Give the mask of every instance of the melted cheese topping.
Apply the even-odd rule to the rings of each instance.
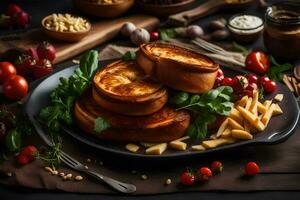
[[[152,54],[158,57],[170,59],[181,62],[198,65],[212,66],[214,64],[209,61],[203,58],[199,58],[198,56],[193,57],[191,54],[187,54],[176,49],[172,49],[165,47],[161,47],[156,46],[152,47],[148,47],[148,51],[152,52]]]
[[[119,62],[109,66],[105,69],[97,74],[94,79],[94,83],[104,90],[112,94],[122,96],[140,96],[152,94],[159,90],[161,88],[161,84],[154,82],[148,78],[138,66],[131,62]]]

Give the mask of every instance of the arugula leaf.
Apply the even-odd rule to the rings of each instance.
[[[110,127],[110,123],[109,125],[108,121],[101,117],[99,117],[95,119],[94,126],[94,130],[98,133],[100,133]]]
[[[58,86],[52,91],[50,95],[51,105],[42,109],[39,114],[39,120],[44,123],[49,130],[53,132],[58,132],[61,128],[61,124],[66,124],[70,125],[72,122],[72,112],[74,103],[76,98],[78,98],[91,83],[91,81],[98,68],[98,51],[92,50],[83,55],[81,59],[79,68],[74,71],[74,74],[67,79],[65,78],[60,78],[60,82]]]
[[[186,109],[192,111],[195,116],[195,118],[193,122],[187,130],[187,134],[192,138],[198,139],[202,139],[206,136],[207,132],[207,126],[215,121],[217,115],[222,115],[227,116],[230,114],[233,104],[231,101],[233,92],[232,88],[228,86],[223,86],[213,89],[201,95],[191,95],[187,93],[181,92],[177,93],[170,97],[169,102],[176,106],[177,110]]]
[[[160,40],[165,41],[166,41],[171,38],[175,38],[177,35],[176,31],[174,30],[176,29],[161,29],[163,30],[159,30]]]
[[[273,56],[269,56],[270,65],[271,65],[269,70],[267,74],[267,76],[273,80],[280,81],[282,81],[283,75],[283,73],[292,69],[293,67],[293,65],[289,63],[279,64],[275,59]]]
[[[21,134],[15,129],[14,129],[10,131],[6,137],[5,140],[6,147],[12,152],[16,152],[20,150],[21,146]]]
[[[137,60],[136,59],[136,53],[132,51],[128,51],[122,56],[122,60],[127,61]]]

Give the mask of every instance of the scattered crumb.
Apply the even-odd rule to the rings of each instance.
[[[86,170],[87,169],[90,168],[86,165],[84,166]]]
[[[170,185],[172,182],[170,178],[169,178],[167,179],[166,179],[165,183],[166,185]]]
[[[90,163],[91,161],[90,157],[89,159],[88,157],[87,162]]]
[[[5,174],[9,177],[11,177],[13,175],[12,172],[8,172]]]
[[[147,175],[143,174],[142,176],[141,174],[141,179],[143,180],[147,180],[148,179]]]

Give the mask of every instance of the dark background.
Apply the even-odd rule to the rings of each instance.
[[[124,200],[149,200],[156,199],[165,200],[170,199],[174,200],[185,199],[199,199],[204,200],[219,199],[223,200],[240,199],[252,200],[255,199],[270,199],[274,200],[281,199],[300,199],[300,192],[262,192],[240,193],[218,192],[220,193],[212,192],[201,192],[181,193],[161,195],[151,196],[136,196],[132,197],[124,196],[90,195],[64,193],[57,191],[45,191],[22,188],[17,188],[4,186],[0,185],[0,199],[6,200],[9,199],[19,199],[28,200],[26,199],[43,200],[53,199],[60,200],[76,200],[81,199],[90,200],[94,199],[103,200],[101,199],[109,200],[113,199]],[[54,12],[62,12],[77,13],[72,4],[72,0],[17,0],[13,1],[9,0],[0,0],[0,12],[3,12],[9,3],[17,3],[21,5],[25,11],[32,15],[30,28],[36,28],[40,26],[40,22],[43,17]],[[230,16],[232,13],[219,13],[198,21],[197,23],[205,26],[206,22],[213,18],[217,18],[221,16]],[[263,10],[258,9],[255,5],[247,9],[247,12],[254,12],[259,15],[263,16]],[[8,33],[17,32],[21,30],[0,30],[0,35],[4,35]],[[253,48],[262,48],[262,43],[260,39],[258,42],[253,45]],[[67,66],[72,62],[68,61],[60,65],[62,66]],[[273,183],[277,185],[281,183]],[[198,0],[200,3],[202,0]]]

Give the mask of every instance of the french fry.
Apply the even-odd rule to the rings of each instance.
[[[216,135],[217,137],[217,134],[212,134],[212,136],[211,134],[209,138],[212,139],[217,139]]]
[[[158,144],[147,149],[146,150],[146,154],[151,155],[161,155],[167,148],[167,143],[160,143],[162,144]]]
[[[240,124],[244,123],[243,122],[243,118],[239,112],[236,108],[232,108],[231,112],[229,116],[231,118],[238,122]]]
[[[272,116],[274,116],[278,115],[283,114],[283,112],[279,105],[277,104],[273,104],[275,105],[274,108]]]
[[[249,122],[248,121],[244,121],[244,129],[245,131],[250,133],[251,131],[251,126]]]
[[[226,128],[228,124],[228,118],[226,119],[225,120],[221,125],[218,130],[217,134],[216,135],[217,138],[219,138]]]
[[[232,132],[232,137],[238,139],[245,140],[249,140],[253,139],[253,136],[248,132],[241,130],[233,129]]]
[[[178,139],[174,140],[175,141],[183,141],[191,138],[189,136],[185,136],[183,137],[182,137]]]
[[[243,96],[242,99],[237,102],[237,105],[242,107],[246,107],[245,106],[248,100],[248,96]]]
[[[276,101],[281,102],[283,99],[284,95],[282,94],[278,94],[274,97],[274,101],[275,99]]]
[[[194,145],[190,148],[194,151],[203,151],[207,149],[202,145]]]
[[[183,151],[186,150],[187,144],[181,141],[171,141],[169,144],[170,147],[174,149]]]
[[[266,127],[269,121],[272,116],[275,106],[275,104],[271,104],[271,105],[267,112],[263,115],[261,120],[262,122],[265,126]]]
[[[218,147],[219,146],[220,146],[233,143],[236,142],[236,139],[232,138],[217,138],[219,139],[211,140],[203,141],[202,144],[205,148],[209,149]]]
[[[228,118],[228,124],[234,129],[244,130],[244,127],[237,122],[231,118]]]
[[[249,110],[252,103],[252,99],[253,98],[249,97],[246,103],[245,108],[247,110]]]
[[[253,95],[253,98],[250,106],[249,111],[256,116],[257,116],[257,111],[258,97],[258,93],[256,90]]]
[[[244,108],[243,108],[239,106],[237,108],[238,110],[248,122],[258,130],[261,131],[263,131],[265,127],[263,123],[259,120],[257,116],[254,115],[250,112]]]
[[[264,114],[267,110],[267,108],[260,102],[258,102],[257,107],[258,111],[260,114]]]
[[[223,132],[221,135],[221,138],[227,138],[231,137],[231,132],[232,128],[228,126]]]

